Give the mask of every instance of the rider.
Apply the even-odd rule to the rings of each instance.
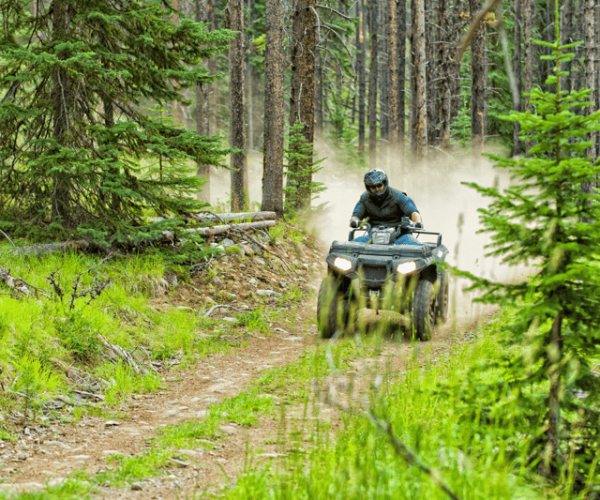
[[[413,200],[404,193],[389,186],[387,175],[381,169],[372,169],[365,174],[364,183],[367,190],[360,198],[354,209],[349,225],[354,228],[359,227],[361,220],[368,217],[369,223],[373,226],[399,223],[402,217],[409,217],[417,228],[423,228],[422,218]],[[394,242],[394,244],[420,244],[412,235],[403,235]],[[370,236],[362,236],[352,240],[356,242],[369,242]]]

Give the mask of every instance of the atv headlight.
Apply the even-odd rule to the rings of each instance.
[[[408,261],[410,262],[406,262],[400,263],[397,267],[397,272],[401,274],[407,274],[416,270],[417,269],[417,265],[415,261]]]
[[[352,262],[350,260],[340,257],[336,257],[332,265],[341,271],[345,272],[350,270],[353,266]]]

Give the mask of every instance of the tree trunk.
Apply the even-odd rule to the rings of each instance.
[[[399,62],[398,45],[397,4],[396,0],[388,0],[387,4],[388,26],[388,66],[389,70],[388,75],[388,84],[389,90],[388,103],[389,141],[390,147],[392,151],[396,151],[399,138],[399,126],[398,103],[399,92],[398,69]],[[397,157],[394,153],[392,156]]]
[[[209,97],[211,84],[205,82],[201,82],[196,85],[196,128],[198,135],[205,136],[210,136],[209,125]],[[200,200],[210,202],[210,165],[198,164],[197,169],[198,176],[205,178],[205,183],[201,192],[197,195]],[[206,0],[196,0],[196,22],[201,22],[206,24],[208,30],[208,12]],[[209,64],[208,60],[203,60],[202,67],[207,68]]]
[[[515,80],[517,98],[515,105],[515,111],[521,111],[522,76],[522,70],[521,61],[522,57],[521,48],[521,21],[520,10],[521,0],[515,0],[514,7],[514,16],[515,20],[514,25],[514,40],[513,69]],[[514,122],[513,127],[513,155],[516,156],[521,154],[522,150],[522,145],[519,137],[520,131],[520,122]]]
[[[436,33],[436,39],[438,46],[438,73],[440,82],[439,86],[440,110],[440,146],[445,150],[450,148],[451,100],[452,91],[451,84],[451,62],[454,55],[452,52],[453,48],[450,38],[450,34],[452,31],[452,19],[448,0],[438,0],[437,23],[438,29]]]
[[[437,73],[438,69],[436,63],[434,45],[436,41],[434,28],[435,24],[434,11],[430,3],[424,3],[425,15],[425,32],[428,34],[425,36],[426,56],[427,63],[426,68],[427,102],[427,128],[428,144],[434,145],[436,142],[436,127],[439,120],[438,113],[438,102]]]
[[[550,476],[551,462],[556,456],[559,446],[560,437],[559,432],[561,399],[560,390],[561,377],[558,368],[562,355],[562,339],[561,335],[562,319],[560,312],[555,318],[553,322],[551,334],[551,343],[556,353],[556,358],[550,371],[549,406],[549,412],[547,436],[548,440],[548,446],[550,451],[549,456],[545,456],[543,466],[542,474],[546,477]]]
[[[369,1],[369,19],[370,53],[369,84],[369,94],[368,99],[369,115],[368,119],[369,123],[369,164],[370,168],[375,168],[377,160],[377,100],[378,66],[378,44],[377,21],[378,16],[377,1]]]
[[[71,80],[66,69],[61,66],[53,76],[54,82],[52,97],[54,110],[53,119],[53,138],[59,146],[68,147],[70,140],[70,115],[73,109],[73,92]],[[71,203],[71,196],[67,184],[67,175],[61,171],[53,174],[54,190],[52,197],[52,220],[60,222],[66,227],[74,225]],[[53,14],[53,43],[59,43],[66,39],[70,28],[71,2],[64,0],[55,0],[50,10]],[[70,56],[64,51],[59,54],[59,59],[66,59]],[[68,169],[67,164],[62,167]]]
[[[427,157],[428,139],[427,83],[426,78],[426,62],[425,23],[425,15],[424,0],[413,0],[414,30],[413,37],[415,49],[414,54],[415,80],[416,142],[416,159]]]
[[[555,21],[554,17],[555,13],[555,7],[554,0],[546,0],[546,7],[539,16],[539,23],[540,21],[539,31],[542,35],[541,39],[548,43],[554,43],[555,39]],[[541,57],[539,61],[540,71],[540,85],[544,88],[547,77],[553,74],[554,66],[554,62],[551,60],[542,60]],[[540,56],[552,56],[552,49],[549,47],[543,47],[537,48],[540,52]],[[553,88],[552,84],[545,89],[551,92]]]
[[[397,19],[398,26],[397,30],[398,38],[398,54],[399,58],[398,69],[398,141],[399,153],[402,163],[404,158],[405,124],[405,91],[406,67],[406,0],[398,0]]]
[[[185,126],[185,116],[182,104],[179,100],[173,100],[171,104],[171,115],[174,122],[181,125]],[[180,17],[178,13],[173,13],[171,16],[171,22],[175,25],[179,25],[180,21]],[[172,3],[173,8],[178,10],[180,8],[179,4],[179,0],[173,0]]]
[[[209,125],[208,130],[210,136],[218,134],[218,107],[217,90],[215,86],[211,84],[209,91]],[[211,31],[215,31],[215,15],[214,0],[207,0],[207,9],[208,21],[210,25],[209,30]],[[208,62],[208,66],[210,75],[215,75],[217,71],[216,66],[216,57],[212,57]]]
[[[284,38],[284,0],[266,0],[265,21],[266,25],[265,64],[265,109],[264,132],[264,168],[262,188],[262,201],[261,210],[266,211],[274,211],[280,219],[283,215],[284,208],[283,199],[283,170],[284,148],[284,65],[285,61]]]
[[[586,117],[595,112],[596,108],[596,83],[597,79],[595,57],[596,53],[595,16],[595,5],[597,0],[585,0],[585,22],[584,35],[585,57],[585,87],[594,91],[587,99],[593,104],[585,108]],[[596,150],[595,145],[597,132],[587,132],[587,140],[593,142],[592,146],[586,149],[586,156],[593,162],[596,158]],[[587,192],[592,192],[592,182],[584,183]]]
[[[521,0],[522,15],[523,23],[524,57],[523,94],[528,94],[532,91],[533,73],[533,62],[534,48],[531,41],[532,35],[532,7],[531,0]],[[529,96],[525,95],[525,99],[524,108],[525,112],[531,112],[532,108]],[[526,154],[532,146],[531,140],[526,140],[524,151]]]
[[[298,0],[293,20],[292,61],[292,83],[290,103],[290,126],[296,122],[303,123],[302,134],[307,145],[312,149],[314,142],[314,110],[315,76],[316,32],[317,27],[316,8],[316,0]],[[296,199],[296,208],[298,209],[310,206],[311,197],[312,169],[312,154],[308,164],[304,165],[302,172],[298,172],[300,182]]]
[[[450,67],[451,83],[451,122],[457,117],[460,110],[461,102],[461,89],[460,66],[460,62],[456,56],[456,49],[453,48],[452,53],[452,62]],[[460,38],[460,33],[459,28],[463,21],[462,21],[464,10],[464,0],[455,0],[453,3],[452,20],[453,18],[453,28],[451,41],[453,47],[458,46]]]
[[[561,44],[565,45],[573,42],[573,0],[562,0],[560,10],[560,28]],[[561,89],[566,90],[571,88],[570,76],[572,63],[569,61],[565,61],[561,63],[561,71],[569,73],[568,75],[561,77]]]
[[[378,40],[379,76],[380,102],[380,130],[379,157],[379,164],[383,166],[387,166],[388,158],[389,124],[389,84],[388,77],[389,73],[388,68],[389,61],[388,50],[388,2],[392,0],[378,0],[378,20],[379,36]]]
[[[596,82],[595,86],[596,106],[596,110],[600,109],[600,2],[597,1],[595,8],[595,58],[595,66]],[[597,130],[595,133],[596,137],[595,141],[596,143],[596,153],[595,158],[600,157],[600,134]],[[598,175],[596,175],[596,180],[598,180]],[[598,187],[598,182],[597,182],[596,186]]]
[[[244,17],[243,0],[229,0],[229,8],[230,30],[239,32],[232,41],[229,50],[229,75],[230,117],[230,146],[241,151],[231,154],[231,210],[234,212],[243,210],[245,203],[244,196],[247,182],[245,140],[244,69]]]
[[[358,103],[358,146],[360,160],[364,159],[365,141],[365,106],[366,86],[365,63],[365,43],[364,0],[358,0],[357,6],[358,10],[359,24],[357,32],[357,43],[358,61],[357,65],[358,77],[358,88],[359,92]]]
[[[471,135],[473,152],[477,155],[484,151],[485,137],[487,133],[487,109],[488,103],[487,98],[488,74],[487,35],[485,25],[483,22],[471,40],[471,78],[472,82],[471,91]],[[482,7],[482,0],[470,0],[470,5],[471,19],[475,19]]]
[[[320,50],[317,50],[315,56],[316,56],[315,67],[315,139],[319,142],[323,136],[323,88],[322,65],[322,60]]]

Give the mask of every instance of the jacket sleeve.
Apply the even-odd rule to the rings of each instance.
[[[356,205],[354,209],[351,217],[355,217],[361,220],[365,218],[366,214],[366,208],[363,200],[364,196],[361,196],[361,197]]]
[[[414,212],[418,212],[416,205],[412,199],[406,195],[401,192],[397,197],[397,202],[400,209],[404,215],[409,217]]]

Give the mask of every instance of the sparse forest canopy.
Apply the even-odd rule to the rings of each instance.
[[[0,42],[0,123],[3,131],[0,140],[0,208],[4,228],[14,231],[50,225],[56,234],[74,230],[100,238],[136,232],[130,221],[145,215],[192,211],[202,206],[193,197],[201,187],[202,180],[191,173],[188,162],[220,165],[225,153],[218,140],[199,135],[171,121],[164,111],[172,102],[187,104],[181,91],[201,81],[211,81],[208,70],[198,65],[224,48],[231,36],[226,30],[210,32],[185,16],[175,25],[170,18],[175,14],[168,3],[131,0],[78,2],[66,0],[35,2],[10,0],[0,2],[1,35]]]
[[[11,231],[40,226],[98,235],[99,226],[111,234],[136,231],[125,222],[148,213],[186,212],[201,206],[192,199],[210,200],[218,195],[230,197],[240,209],[258,201],[282,215],[287,170],[310,187],[310,165],[287,164],[280,143],[296,120],[302,123],[306,144],[320,155],[323,139],[338,159],[352,168],[380,167],[388,170],[393,180],[404,163],[420,157],[452,154],[465,147],[484,151],[498,144],[508,153],[521,154],[534,145],[529,137],[519,137],[519,125],[500,119],[510,111],[530,111],[529,94],[533,88],[543,88],[550,71],[548,47],[532,45],[531,39],[552,40],[556,15],[552,1],[482,2],[461,0],[429,2],[356,1],[247,1],[236,18],[226,0],[172,1],[0,1],[2,24],[0,72],[0,181],[0,205],[4,229]],[[589,113],[598,108],[598,61],[600,14],[597,2],[571,1],[558,5],[561,43],[583,40],[572,60],[564,63],[563,89],[591,89]],[[230,192],[210,194],[210,165],[224,165],[227,146],[238,147],[231,164],[235,181]],[[261,200],[250,199],[247,155],[264,151],[265,186]],[[235,51],[238,62],[231,68],[227,50],[235,34],[226,30],[239,25]],[[309,206],[314,193],[307,190],[287,206]],[[591,133],[588,154],[596,158],[600,145],[597,133]],[[464,56],[457,58],[457,50],[466,39]],[[213,137],[235,138],[235,144]],[[232,123],[239,125],[232,137]]]

